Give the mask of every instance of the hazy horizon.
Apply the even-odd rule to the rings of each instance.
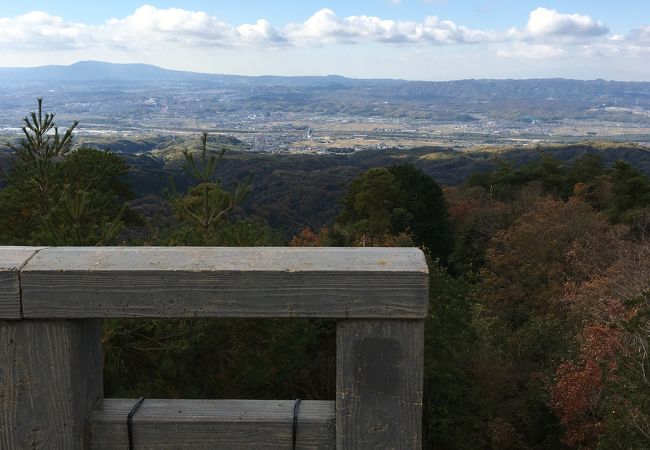
[[[0,69],[35,69],[47,67],[69,67],[82,63],[95,63],[116,65],[123,66],[135,66],[139,65],[149,66],[164,70],[206,75],[245,77],[278,77],[282,78],[303,77],[340,77],[359,80],[380,80],[403,81],[426,82],[443,82],[466,81],[474,80],[481,81],[506,81],[510,80],[515,81],[564,79],[564,80],[587,81],[625,82],[638,83],[650,83],[650,81],[642,80],[627,80],[600,78],[583,78],[549,77],[519,78],[514,77],[492,78],[460,78],[432,80],[409,78],[362,77],[351,77],[337,73],[319,74],[289,75],[277,75],[269,73],[263,73],[256,75],[249,75],[234,73],[206,72],[170,68],[154,64],[139,62],[128,62],[116,63],[108,61],[96,60],[89,59],[75,61],[69,64],[55,64],[24,66],[4,66],[0,65]]]

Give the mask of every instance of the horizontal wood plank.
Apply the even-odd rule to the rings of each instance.
[[[133,427],[134,447],[140,450],[159,449],[262,449],[291,448],[292,444],[294,400],[267,401],[253,400],[169,400],[145,399],[133,417]],[[92,449],[103,449],[107,450],[128,448],[127,415],[135,403],[136,399],[104,399],[89,417],[88,430]],[[334,401],[303,401],[299,404],[296,443],[298,449],[326,449],[335,447],[335,412]]]
[[[41,247],[0,246],[0,319],[18,319],[21,317],[19,272],[22,267]]]
[[[208,317],[319,317],[342,318],[420,318],[426,316],[428,297],[428,270],[422,251],[411,248],[293,248],[271,247],[236,248],[160,247],[128,247],[76,248],[48,248],[35,255],[21,272],[23,315],[27,318]]]

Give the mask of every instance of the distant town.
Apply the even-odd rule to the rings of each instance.
[[[191,135],[203,130],[237,139],[246,151],[274,153],[330,153],[389,148],[405,149],[420,146],[439,145],[458,148],[492,145],[522,146],[541,143],[564,143],[585,140],[620,141],[647,145],[650,141],[650,83],[633,83],[552,79],[530,80],[465,80],[450,82],[417,82],[394,80],[359,80],[340,77],[247,77],[174,72],[151,66],[86,62],[68,66],[56,66],[28,69],[0,69],[0,134],[9,137],[19,135],[20,118],[34,109],[36,97],[43,97],[46,110],[57,113],[59,126],[76,119],[80,122],[77,133],[81,140],[120,139],[143,135]]]

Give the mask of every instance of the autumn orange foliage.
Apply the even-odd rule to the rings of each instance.
[[[599,418],[598,410],[604,387],[604,378],[611,376],[616,368],[616,352],[621,347],[620,334],[616,329],[601,323],[588,325],[582,330],[579,362],[565,361],[556,369],[556,382],[551,388],[551,405],[566,430],[564,439],[567,445],[576,448],[594,448],[598,442],[598,438],[604,430],[604,424]]]
[[[596,448],[601,435],[608,431],[605,416],[618,418],[620,422],[632,424],[638,420],[641,432],[650,433],[648,422],[649,411],[642,411],[615,389],[606,389],[612,384],[628,391],[640,388],[650,391],[650,386],[646,377],[645,385],[637,386],[635,382],[625,379],[621,371],[627,368],[646,367],[648,355],[643,343],[650,335],[650,330],[630,331],[629,325],[638,315],[641,310],[639,306],[626,306],[625,301],[638,296],[648,289],[650,282],[650,240],[630,237],[620,228],[611,230],[606,239],[587,245],[574,243],[567,253],[567,258],[583,275],[582,280],[569,280],[566,285],[565,298],[568,302],[576,319],[582,319],[585,323],[580,335],[579,355],[574,359],[565,361],[557,368],[555,382],[551,387],[551,404],[565,429],[565,444],[575,448]],[[610,405],[607,411],[603,411],[605,404]]]
[[[295,247],[321,247],[322,243],[320,234],[316,234],[311,228],[307,227],[302,229],[300,233],[292,238],[290,242],[290,246]]]

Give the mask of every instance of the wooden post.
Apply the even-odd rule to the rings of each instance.
[[[351,320],[339,322],[337,332],[337,376],[336,427],[337,449],[420,449],[422,444],[421,429],[423,376],[423,340],[424,320]]]
[[[4,450],[45,449],[83,449],[85,444],[84,430],[86,419],[93,407],[103,395],[102,380],[102,357],[100,341],[100,320],[30,320],[0,321],[0,448]]]

